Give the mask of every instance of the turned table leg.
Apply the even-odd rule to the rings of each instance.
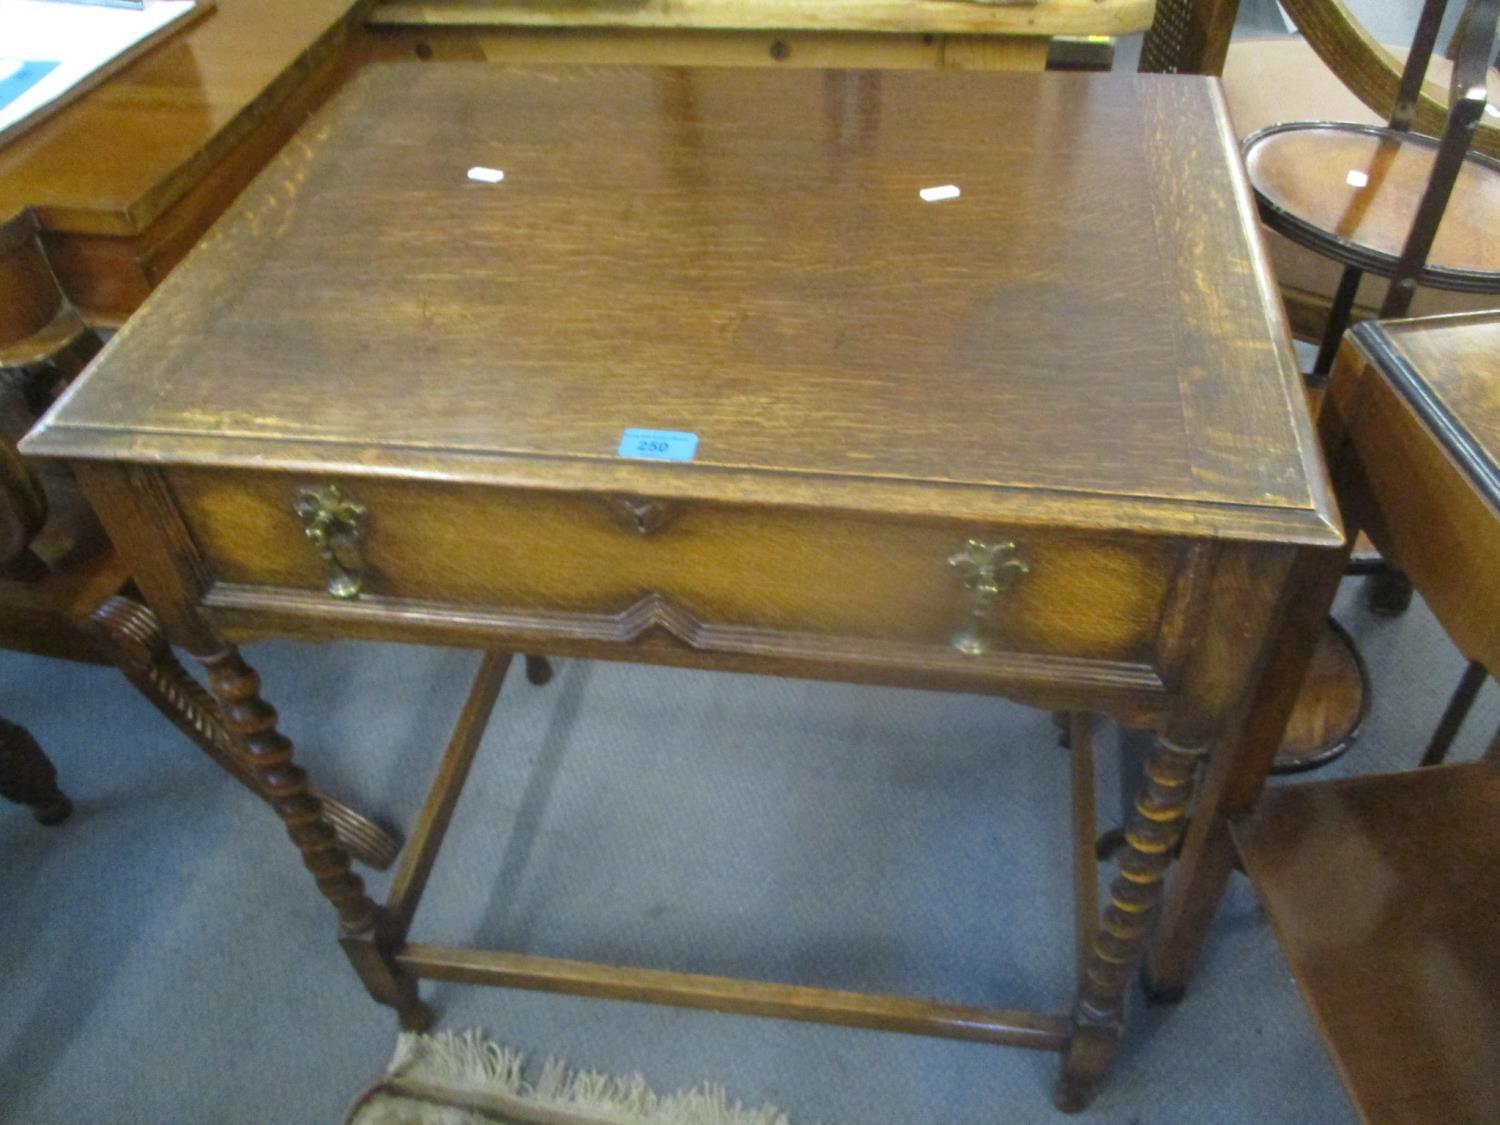
[[[72,804],[57,786],[55,769],[31,734],[24,727],[0,718],[0,797],[30,807],[37,821],[44,825],[55,825],[66,819],[72,812]]]
[[[1162,893],[1162,885],[1183,830],[1197,763],[1204,751],[1176,746],[1160,737],[1146,765],[1146,783],[1138,796],[1102,920],[1083,971],[1070,1040],[1063,1054],[1061,1073],[1052,1097],[1059,1109],[1076,1113],[1088,1106],[1114,1057],[1121,1032],[1124,998],[1131,977],[1143,953],[1147,933]]]
[[[373,999],[397,1008],[403,1028],[417,1029],[430,1025],[431,1012],[418,996],[415,980],[398,970],[382,935],[385,925],[380,907],[367,895],[362,879],[351,870],[351,856],[340,841],[321,800],[311,788],[306,773],[293,762],[294,745],[277,727],[277,712],[261,698],[259,677],[244,661],[236,647],[228,646],[198,658],[208,672],[209,688],[229,728],[242,739],[255,778],[301,854],[321,893],[337,910],[342,945]]]

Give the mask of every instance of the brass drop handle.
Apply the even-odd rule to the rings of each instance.
[[[987,654],[993,647],[995,639],[989,622],[994,606],[1000,595],[1011,588],[1018,579],[1030,572],[1030,566],[1018,556],[1016,545],[1010,541],[992,543],[970,538],[964,547],[949,557],[948,564],[955,569],[963,586],[976,591],[969,621],[953,638],[953,646],[966,655],[979,656]]]
[[[306,535],[329,566],[328,593],[344,601],[358,599],[362,589],[365,567],[360,547],[367,509],[353,501],[336,485],[305,489],[298,492],[293,509],[303,523]]]

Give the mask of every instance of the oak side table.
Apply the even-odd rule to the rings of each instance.
[[[418,978],[509,985],[933,1034],[1061,1051],[1060,1106],[1085,1106],[1115,1053],[1127,983],[1148,939],[1201,760],[1202,790],[1151,949],[1152,986],[1169,994],[1184,984],[1233,859],[1224,818],[1253,802],[1281,733],[1247,739],[1244,720],[1293,565],[1342,542],[1218,85],[1210,79],[1125,75],[1008,75],[395,64],[364,71],[305,127],[24,443],[26,453],[70,461],[170,637],[196,655],[321,891],[337,909],[342,942],[372,996],[424,1027]],[[1086,782],[1092,712],[1160,733],[1102,918],[1098,907],[1091,784],[1075,795],[1079,988],[1069,1015],[979,1008],[407,942],[411,921],[509,658],[516,651],[992,693],[1072,714],[1077,776]],[[367,896],[234,641],[266,635],[375,638],[481,647],[488,652],[384,905]]]

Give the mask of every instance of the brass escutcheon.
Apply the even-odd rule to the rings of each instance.
[[[953,638],[953,646],[966,655],[981,656],[991,651],[995,640],[988,621],[999,595],[1012,587],[1017,580],[1030,572],[1030,566],[1018,556],[1016,545],[1010,541],[991,543],[977,539],[969,539],[964,547],[949,557],[948,562],[958,573],[959,579],[964,586],[976,592],[969,622]]]
[[[331,569],[327,589],[332,596],[345,600],[356,600],[361,594],[365,568],[360,546],[367,509],[351,500],[336,484],[298,491],[293,507],[304,526],[306,535]]]

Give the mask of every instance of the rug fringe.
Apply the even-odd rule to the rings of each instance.
[[[663,1097],[653,1092],[641,1074],[621,1078],[591,1071],[572,1071],[565,1062],[549,1057],[534,1086],[523,1079],[525,1057],[521,1052],[493,1043],[477,1029],[462,1033],[444,1032],[433,1034],[401,1032],[389,1070],[390,1076],[447,1085],[476,1093],[494,1093],[525,1100],[543,1107],[588,1114],[604,1125],[790,1125],[788,1118],[772,1106],[749,1110],[737,1101],[731,1104],[724,1087],[711,1083]]]

